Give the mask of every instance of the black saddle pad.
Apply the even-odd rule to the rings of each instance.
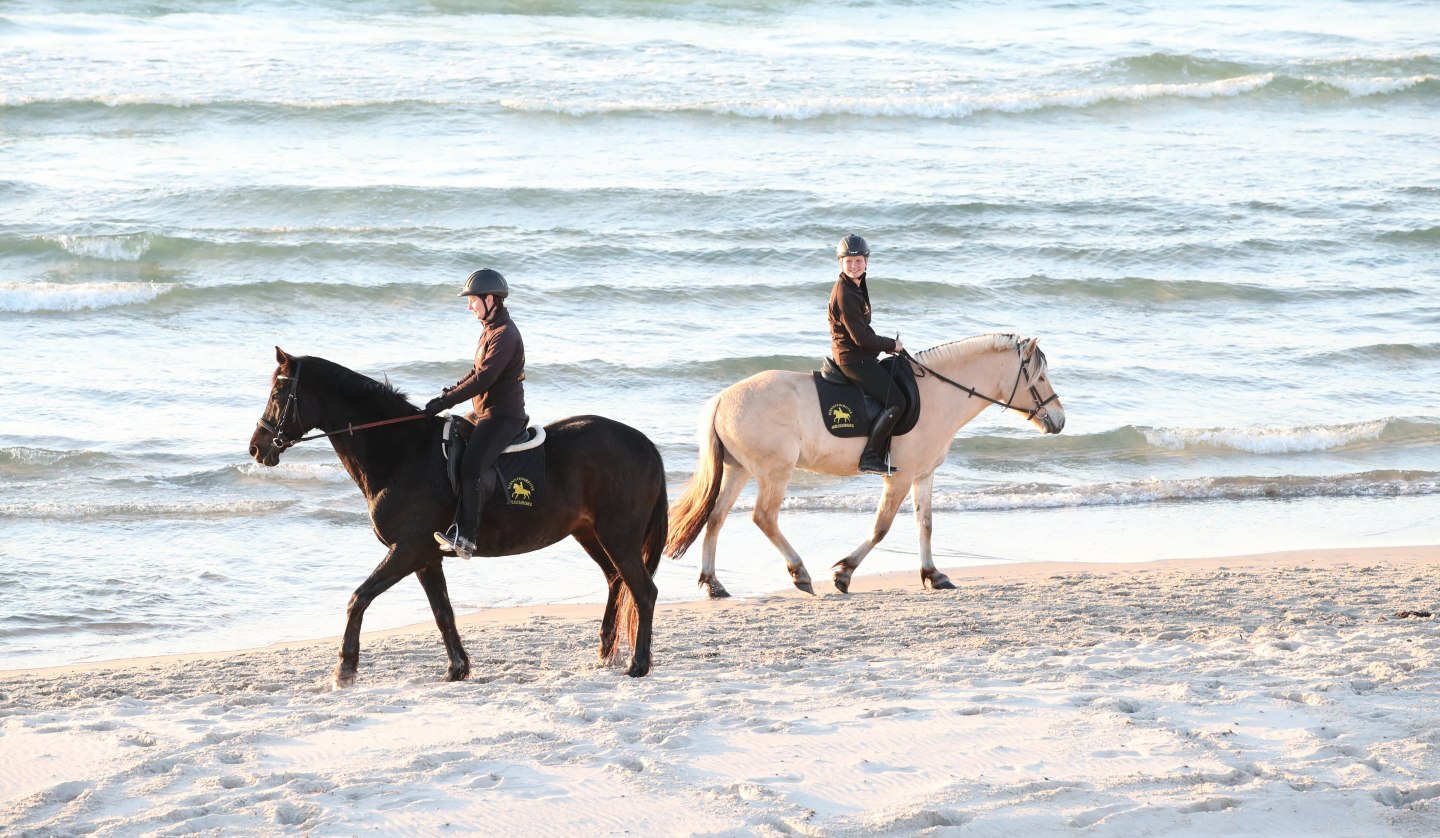
[[[501,455],[494,467],[499,476],[498,486],[487,505],[487,509],[521,509],[535,507],[543,502],[546,473],[546,446],[542,444],[527,450]]]
[[[881,411],[881,403],[867,395],[845,376],[829,357],[822,362],[821,369],[812,372],[823,420],[831,434],[838,437],[857,437],[868,436],[874,419]],[[912,367],[908,362],[896,363],[898,357],[892,356],[881,361],[882,366],[891,374],[892,380],[902,396],[902,415],[892,435],[903,435],[913,428],[919,417],[920,401]]]
[[[847,379],[843,385],[823,376],[820,371],[813,371],[823,421],[831,434],[838,437],[868,437],[871,420],[866,404],[866,398],[861,390]]]

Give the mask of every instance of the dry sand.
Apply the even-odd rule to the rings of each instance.
[[[754,599],[662,605],[655,622],[655,669],[642,680],[596,662],[599,605],[492,610],[461,621],[475,675],[466,683],[442,683],[446,660],[433,625],[365,635],[358,686],[337,693],[329,688],[338,639],[233,653],[181,656],[0,673],[0,832],[12,835],[795,835],[1440,835],[1440,621],[1440,546],[1327,551],[1129,565],[1038,564],[947,570],[959,591],[923,591],[915,574],[858,577],[851,595],[783,593]]]

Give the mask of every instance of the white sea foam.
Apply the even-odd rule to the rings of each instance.
[[[136,519],[151,521],[158,518],[203,518],[208,517],[231,518],[281,510],[290,506],[292,502],[285,500],[261,500],[242,499],[210,502],[205,501],[155,502],[139,501],[126,503],[60,502],[0,503],[0,518],[55,520]]]
[[[1382,472],[1301,477],[1250,477],[1151,479],[1070,486],[1038,486],[1031,484],[1018,484],[995,490],[959,491],[935,491],[931,499],[936,511],[993,511],[1139,505],[1170,501],[1237,501],[1297,498],[1342,497],[1402,497],[1440,494],[1440,477],[1428,472]],[[879,499],[879,491],[860,493],[797,494],[786,498],[781,509],[792,511],[822,511],[873,512]],[[736,501],[735,510],[754,509],[754,497],[747,494]],[[908,498],[901,506],[902,513],[914,508]]]
[[[308,463],[299,463],[283,461],[275,466],[264,466],[254,462],[248,462],[238,465],[236,469],[241,475],[269,482],[289,483],[314,481],[330,484],[343,485],[351,483],[351,478],[338,462]]]
[[[1051,108],[1080,109],[1108,102],[1139,101],[1166,98],[1195,98],[1234,97],[1263,88],[1274,80],[1274,74],[1263,73],[1203,83],[1126,85],[1056,91],[1051,93],[1020,93],[975,96],[969,94],[911,97],[838,97],[733,101],[640,99],[593,102],[552,99],[510,98],[502,100],[501,105],[519,111],[556,112],[576,116],[613,113],[698,111],[753,118],[804,120],[831,116],[902,117],[932,119],[960,119],[982,112],[1021,113]]]
[[[1352,96],[1361,97],[1392,94],[1416,87],[1426,82],[1440,78],[1429,74],[1406,77],[1329,77],[1307,76],[1306,80],[1330,85],[1344,90]]]
[[[1151,445],[1176,451],[1197,447],[1225,448],[1253,454],[1281,454],[1332,450],[1358,442],[1365,442],[1377,440],[1388,425],[1384,420],[1352,424],[1327,426],[1190,429],[1143,429],[1142,433]]]
[[[39,448],[19,446],[0,449],[0,455],[15,463],[26,465],[39,465],[43,466],[52,465],[61,461],[67,457],[72,456],[72,452],[61,451]]]
[[[174,285],[150,282],[138,283],[90,283],[68,284],[41,282],[13,282],[0,282],[0,312],[60,312],[101,309],[149,302],[172,290]]]
[[[65,234],[41,237],[45,240],[54,241],[71,254],[96,260],[130,262],[139,261],[151,248],[153,241],[153,235],[149,233],[98,236],[92,235],[71,235]]]

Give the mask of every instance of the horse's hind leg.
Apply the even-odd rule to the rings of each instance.
[[[466,679],[470,673],[470,660],[462,645],[451,604],[448,598],[448,591],[441,561],[437,561],[415,570],[416,575],[426,594],[444,643],[449,660],[448,681],[458,681]]]
[[[347,606],[347,621],[343,636],[339,662],[334,674],[334,686],[338,688],[350,685],[355,679],[359,658],[359,639],[364,613],[373,600],[403,578],[426,564],[440,560],[438,550],[431,539],[418,539],[394,545],[368,578],[356,589]]]
[[[715,564],[719,534],[738,496],[749,479],[749,472],[732,461],[727,461],[723,467],[721,487],[707,524],[702,547],[701,570],[697,584],[705,589],[709,598],[716,599],[730,597],[729,593],[719,581],[715,573]]]
[[[757,474],[757,496],[752,519],[783,556],[795,587],[807,593],[814,594],[812,581],[798,553],[783,535],[778,526],[778,515],[792,468],[786,467],[763,474]]]
[[[624,582],[611,559],[593,531],[589,532],[578,532],[574,534],[576,540],[601,569],[606,578],[608,594],[601,626],[599,656],[602,660],[608,660],[614,656],[617,638],[616,633],[617,610],[620,591]]]
[[[848,555],[833,565],[834,571],[832,577],[836,589],[843,593],[847,593],[854,572],[868,554],[887,534],[899,508],[910,488],[910,484],[905,483],[893,476],[884,477],[882,494],[877,510],[871,536]],[[915,480],[913,485],[920,486],[923,482],[926,487],[925,494],[928,499],[930,482],[933,478],[933,472]]]
[[[649,672],[651,665],[651,639],[654,609],[658,598],[658,591],[645,560],[644,549],[648,514],[622,514],[603,517],[590,538],[594,548],[577,537],[598,563],[603,555],[628,590],[627,613],[619,613],[619,586],[612,584],[610,598],[616,612],[610,631],[618,634],[617,624],[623,623],[630,627],[632,651],[631,663],[627,675],[640,678]],[[607,605],[608,616],[612,605]]]

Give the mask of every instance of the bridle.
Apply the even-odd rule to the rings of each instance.
[[[1049,403],[1058,399],[1058,394],[1053,392],[1048,398],[1042,399],[1039,394],[1029,367],[1030,362],[1038,356],[1040,360],[1036,368],[1044,368],[1044,353],[1037,346],[1029,359],[1025,357],[1021,345],[1017,343],[1015,347],[1019,360],[1016,379],[1009,398],[1003,401],[988,396],[972,388],[954,381],[926,366],[907,351],[901,351],[901,355],[923,371],[918,377],[928,374],[965,392],[970,396],[976,397],[1006,409],[1022,413],[1027,421],[1031,421],[1038,415],[1044,413],[1043,420],[1049,428],[1051,424],[1048,412],[1045,408]],[[1013,405],[1014,398],[1020,387],[1023,377],[1034,406],[1029,410]]]
[[[346,433],[417,419],[427,418],[428,414],[423,413],[360,424],[347,423],[346,428],[302,436],[292,440],[285,435],[284,428],[293,408],[295,419],[298,423],[299,401],[298,387],[303,361],[296,360],[293,375],[276,374],[277,381],[288,381],[288,389],[278,417],[273,423],[263,415],[257,422],[257,426],[272,434],[272,444],[278,451],[283,451],[301,442]],[[276,398],[272,392],[272,401]]]
[[[302,362],[296,361],[293,376],[276,373],[277,382],[288,382],[288,390],[276,421],[273,423],[262,414],[256,425],[271,434],[273,446],[282,452],[305,438],[290,440],[284,433],[284,426],[293,409],[298,422],[298,386]],[[271,400],[276,400],[273,392]]]

